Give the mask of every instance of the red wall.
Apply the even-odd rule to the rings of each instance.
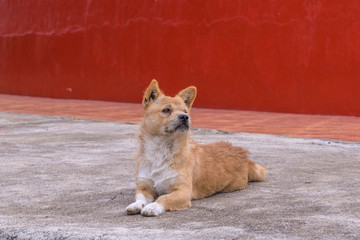
[[[360,115],[360,0],[324,0],[320,1],[282,0],[241,1],[205,0],[118,0],[73,0],[69,1],[59,0],[2,0],[0,4],[0,93],[63,98],[91,99],[130,102],[139,102],[143,91],[152,78],[157,78],[165,92],[172,94],[189,85],[196,85],[199,91],[195,107],[223,108],[284,112],[325,114]]]

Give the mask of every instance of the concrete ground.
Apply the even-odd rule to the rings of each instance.
[[[257,134],[222,132],[211,130],[193,129],[193,138],[202,144],[220,140],[224,140],[251,150],[251,159],[268,168],[268,177],[265,182],[250,183],[245,190],[224,194],[220,194],[193,202],[193,206],[186,210],[166,213],[158,217],[152,218],[125,215],[123,209],[133,201],[135,189],[132,153],[136,146],[135,137],[138,125],[129,124],[21,114],[0,113],[0,239],[202,239],[360,239],[360,143],[355,143],[324,140],[292,138]]]

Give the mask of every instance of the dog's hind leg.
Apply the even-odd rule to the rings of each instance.
[[[248,181],[248,175],[244,174],[238,174],[233,181],[228,184],[222,191],[223,192],[230,192],[238,190],[245,189],[247,185]]]

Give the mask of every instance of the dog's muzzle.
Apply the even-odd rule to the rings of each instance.
[[[189,119],[189,116],[185,114],[180,114],[178,117],[179,120],[184,123],[188,123]]]
[[[179,124],[176,126],[175,131],[178,130],[183,131],[187,131],[189,128],[189,116],[185,114],[181,114],[178,116],[178,120]]]
[[[165,132],[170,133],[172,133],[176,131],[184,132],[188,130],[189,130],[190,120],[188,115],[186,114],[180,114],[177,118],[175,125],[174,125],[173,129],[169,129],[168,127],[165,128]]]

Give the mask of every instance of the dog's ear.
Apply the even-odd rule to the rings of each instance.
[[[182,98],[184,102],[190,110],[195,99],[197,92],[197,91],[196,87],[192,86],[191,86],[179,92],[177,95],[178,96]]]
[[[143,95],[143,100],[142,102],[145,109],[153,102],[159,97],[163,95],[164,95],[160,89],[159,88],[158,83],[154,78],[146,90],[144,96]]]

